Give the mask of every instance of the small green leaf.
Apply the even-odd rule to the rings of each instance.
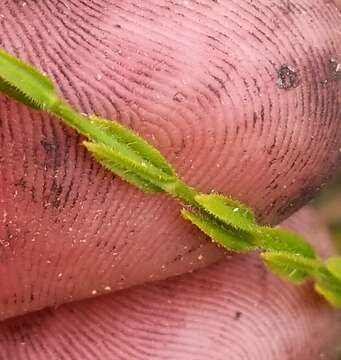
[[[90,143],[83,143],[88,149],[89,151],[100,164],[108,170],[114,173],[129,183],[137,187],[141,190],[145,192],[162,192],[162,189],[147,181],[137,175],[133,171],[129,171],[125,168],[121,167],[118,163],[116,163],[111,159],[108,158],[100,152],[96,150],[90,150]]]
[[[329,258],[326,263],[327,268],[333,276],[334,276],[341,281],[341,257],[331,257],[333,258]]]
[[[158,150],[152,146],[137,134],[133,131],[121,125],[117,122],[94,116],[90,116],[89,119],[92,122],[96,124],[111,137],[115,138],[122,143],[126,144],[128,147],[141,157],[142,157],[147,161],[151,163],[156,167],[161,169],[167,174],[172,176],[176,176],[175,172],[171,166]]]
[[[283,252],[289,253],[293,255],[301,255],[305,257],[315,259],[316,257],[315,252],[311,245],[304,240],[300,235],[291,232],[281,228],[262,227],[258,227],[258,238],[261,248],[268,251]]]
[[[173,180],[170,176],[166,175],[161,171],[154,168],[150,168],[144,161],[137,161],[125,156],[119,149],[114,150],[104,145],[88,142],[84,142],[84,144],[88,150],[96,159],[98,161],[109,170],[120,176],[121,178],[147,192],[162,192],[161,184],[165,183],[173,181]]]
[[[251,209],[250,209],[238,201],[232,199],[218,194],[200,194],[195,196],[195,199],[200,206],[206,211],[218,219],[222,222],[234,228],[248,232],[254,232],[256,224],[255,221],[255,217]]]
[[[290,253],[282,252],[266,252],[261,254],[265,264],[271,271],[277,275],[282,278],[290,281],[294,283],[300,283],[304,281],[309,275],[314,275],[318,270],[321,265],[319,261],[313,259],[298,255],[294,255]]]
[[[335,289],[331,288],[326,285],[320,283],[316,283],[314,287],[315,287],[315,291],[325,298],[329,303],[336,307],[341,308],[341,288],[337,289]]]
[[[34,68],[28,64],[14,57],[0,48],[0,91],[4,93],[8,96],[33,108],[38,109],[43,109],[48,111],[54,107],[60,101],[53,84],[49,79]]]
[[[213,218],[204,217],[204,216],[196,214],[185,209],[182,209],[182,216],[196,226],[213,240],[213,242],[216,242],[228,250],[239,252],[244,252],[254,250],[256,250],[256,247],[253,242],[254,241],[253,237],[249,234],[244,232],[233,229],[229,229],[223,226],[223,225]]]

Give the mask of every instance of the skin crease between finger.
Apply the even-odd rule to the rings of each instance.
[[[0,325],[0,360],[75,359],[91,360],[96,359],[127,359],[148,360],[152,359],[203,360],[249,360],[305,360],[334,359],[336,344],[340,345],[340,324],[329,306],[311,290],[311,284],[296,287],[280,281],[265,270],[256,256],[241,255],[205,269],[161,282],[131,289],[97,299],[65,305],[55,310],[47,310],[5,322]],[[306,208],[293,216],[282,225],[287,228],[294,229],[313,241],[323,255],[329,255],[332,249],[326,229],[320,224],[315,212]]]
[[[290,1],[246,0],[213,2],[206,0],[185,3],[181,1],[70,1],[66,3],[55,0],[27,2],[0,1],[1,46],[39,67],[54,79],[63,95],[80,111],[115,118],[137,130],[164,153],[184,180],[204,191],[216,190],[237,197],[255,208],[260,221],[276,224],[305,202],[328,177],[340,161],[341,133],[339,94],[340,15],[332,2],[319,0]],[[109,283],[112,291],[190,271],[221,259],[224,253],[209,243],[207,239],[179,217],[179,205],[163,196],[142,194],[99,167],[79,144],[82,139],[55,119],[28,109],[2,97],[0,105],[0,208],[1,268],[0,318],[5,318],[50,306],[91,296],[94,288],[102,294]]]
[[[332,0],[335,2],[336,6],[340,11],[341,9],[341,0]]]

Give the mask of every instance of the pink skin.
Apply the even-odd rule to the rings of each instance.
[[[341,0],[334,0],[336,7],[341,10]]]
[[[305,0],[295,1],[267,0],[173,1],[169,0],[85,1],[64,1],[28,2],[0,1],[1,46],[41,68],[55,80],[62,94],[80,111],[114,118],[136,129],[164,153],[183,179],[203,191],[217,190],[239,198],[252,206],[261,221],[275,224],[287,217],[307,201],[332,173],[341,160],[341,129],[339,101],[340,83],[337,64],[341,61],[340,34],[341,16],[331,0]],[[4,319],[67,302],[82,299],[107,292],[107,285],[113,291],[191,271],[222,259],[225,254],[179,216],[179,205],[162,195],[144,195],[100,168],[80,145],[81,138],[54,118],[25,108],[1,96],[0,103],[0,154],[6,154],[6,160],[0,155],[0,260],[0,318]]]
[[[312,291],[310,282],[299,288],[280,281],[265,270],[256,255],[238,255],[205,269],[176,278],[123,291],[116,294],[62,306],[56,310],[47,310],[4,322],[0,328],[0,344],[2,359],[32,360],[43,359],[84,359],[127,359],[228,360],[252,359],[257,360],[304,360],[331,359],[341,330],[330,307]],[[300,231],[306,238],[310,239],[324,256],[331,252],[327,231],[319,223],[315,213],[305,208],[282,224],[288,228]]]

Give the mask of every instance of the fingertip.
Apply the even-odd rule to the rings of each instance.
[[[321,359],[334,360],[335,350],[338,344],[341,324],[334,310],[312,290],[311,282],[299,287],[285,283],[268,273],[255,255],[238,255],[206,269],[165,281],[125,290],[114,295],[66,305],[55,311],[45,311],[9,321],[0,325],[0,347],[4,354],[4,360],[14,359],[84,359],[101,358],[136,358],[146,360],[174,359],[219,360],[223,359],[284,360],[310,360]],[[317,232],[308,225],[317,222],[316,215],[306,209],[285,224],[290,228],[304,228],[305,236],[318,237],[317,241],[327,241],[325,228]]]

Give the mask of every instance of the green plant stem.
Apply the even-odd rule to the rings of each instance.
[[[323,262],[315,253],[313,248],[297,234],[280,229],[258,225],[252,210],[237,200],[218,194],[202,194],[186,184],[179,178],[173,168],[161,154],[136,133],[116,122],[94,116],[87,116],[77,112],[59,96],[51,80],[34,68],[0,49],[0,91],[30,107],[46,111],[55,115],[62,121],[90,140],[83,143],[98,162],[123,179],[146,192],[165,192],[180,201],[186,208],[182,210],[183,217],[199,228],[214,241],[230,251],[242,252],[258,250],[264,262],[271,271],[281,277],[294,283],[300,283],[310,277],[316,281],[315,288],[328,302],[341,309],[341,258],[336,257]]]
[[[199,194],[199,193],[189,186],[180,180],[176,180],[175,182],[170,183],[163,186],[164,191],[179,199],[180,200],[185,204],[191,206],[195,208],[199,208],[199,205],[195,199],[195,196]]]
[[[83,115],[75,111],[71,106],[64,102],[60,101],[49,111],[58,117],[58,118],[81,134],[88,138],[91,138],[100,141],[106,140],[106,142],[112,143],[112,139],[109,138],[103,139],[103,133],[99,131],[97,127],[92,123],[86,115]]]

